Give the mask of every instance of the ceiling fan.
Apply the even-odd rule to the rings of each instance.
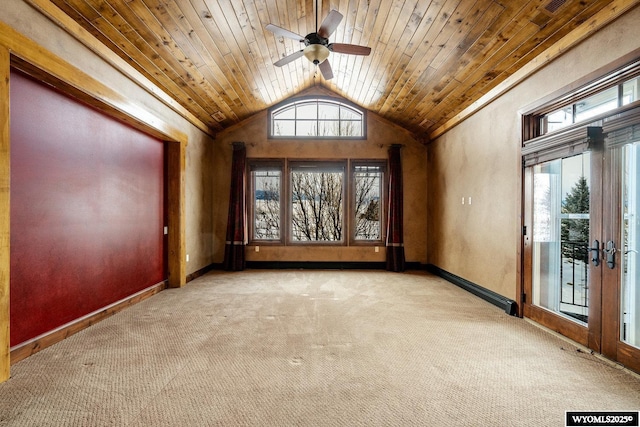
[[[319,28],[317,27],[318,19],[318,5],[316,1],[316,32],[303,37],[295,33],[288,30],[272,24],[268,24],[265,28],[278,36],[286,37],[304,43],[305,47],[301,50],[293,53],[275,62],[274,65],[280,67],[304,56],[311,62],[319,67],[323,77],[327,80],[333,78],[333,72],[330,64],[327,58],[331,52],[368,56],[372,48],[364,46],[350,44],[336,43],[329,43],[328,39],[337,28],[343,18],[342,14],[333,9],[325,18]]]

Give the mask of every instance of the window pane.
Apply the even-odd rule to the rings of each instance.
[[[306,120],[298,120],[297,125],[296,136],[317,136],[318,134],[317,121],[313,120],[314,121]]]
[[[354,197],[355,205],[354,209],[355,215],[355,233],[354,235],[356,240],[380,240],[381,236],[382,200],[381,200],[383,176],[381,167],[376,165],[363,165],[354,167],[355,196]]]
[[[360,120],[362,119],[362,115],[360,113],[353,110],[347,107],[343,106],[341,106],[340,111],[340,118],[343,120]]]
[[[280,233],[280,214],[281,170],[257,170],[252,171],[253,189],[254,189],[253,200],[253,239],[262,240],[279,240],[281,236]]]
[[[640,99],[639,91],[640,87],[640,77],[639,77],[624,83],[623,86],[622,105],[626,105],[631,103]]]
[[[630,345],[640,348],[640,221],[638,220],[640,212],[640,141],[637,140],[623,147],[623,161],[620,175],[622,179],[621,197],[623,202],[621,206],[622,210],[620,218],[622,223],[621,244],[623,249],[620,253],[621,292],[620,311],[620,339]]]
[[[318,123],[320,132],[319,131],[319,136],[330,136],[332,137],[340,135],[340,123],[337,121],[321,121]]]
[[[344,201],[343,190],[344,172],[327,169],[316,169],[312,167],[306,168],[302,166],[291,170],[291,241],[296,242],[338,242],[342,241]]]
[[[317,105],[316,102],[300,104],[297,107],[297,118],[305,120],[306,119],[317,119]]]
[[[274,118],[279,119],[289,119],[293,120],[296,118],[295,113],[295,106],[291,106],[284,108],[274,113]]]
[[[596,94],[577,103],[576,104],[576,122],[584,120],[614,109],[618,107],[618,87],[616,86],[602,92]]]
[[[546,116],[547,122],[547,132],[551,132],[565,127],[573,123],[573,106],[569,106],[551,113]]]
[[[577,156],[555,160],[534,166],[533,217],[533,303],[581,323],[588,323],[589,255],[589,235],[590,217],[589,213],[590,173],[590,153],[586,152]]]
[[[317,139],[322,137],[361,138],[364,134],[365,127],[364,122],[365,112],[353,107],[345,105],[333,99],[325,99],[321,97],[313,100],[294,100],[278,109],[271,112],[272,127],[270,137],[287,137],[296,136],[300,138],[308,138]]]
[[[341,121],[340,126],[340,136],[351,136],[353,137],[358,136],[362,136],[362,121]]]
[[[287,120],[273,120],[272,135],[277,136],[295,136],[295,121]]]
[[[339,120],[339,106],[334,104],[324,103],[319,103],[318,108],[319,106],[319,119],[326,120]]]

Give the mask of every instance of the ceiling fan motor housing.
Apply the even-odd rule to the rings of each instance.
[[[304,52],[304,56],[310,61],[316,65],[321,63],[326,60],[329,55],[330,51],[328,47],[328,39],[321,36],[316,33],[310,33],[305,37],[304,42],[305,46]]]
[[[325,38],[321,36],[317,33],[311,33],[306,36],[304,42],[306,47],[307,46],[314,44],[320,44],[326,47],[328,46],[328,38]]]

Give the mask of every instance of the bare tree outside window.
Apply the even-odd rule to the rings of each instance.
[[[358,241],[378,241],[382,239],[382,198],[384,171],[384,165],[377,163],[354,163],[351,172],[351,185],[349,190],[345,185],[346,181],[345,162],[318,162],[308,161],[293,163],[289,173],[290,184],[288,194],[283,194],[282,185],[283,165],[254,164],[251,171],[252,187],[252,236],[253,240],[272,241],[280,241],[284,237],[282,200],[289,200],[288,213],[287,239],[292,242],[344,242],[346,226],[350,226],[351,230],[346,235]],[[345,200],[351,200],[351,218],[348,222],[344,217],[345,209]],[[351,196],[347,198],[348,192],[352,192]]]
[[[280,202],[281,174],[280,170],[258,170],[252,172],[254,195],[253,193],[254,205],[253,211],[254,215],[253,221],[254,239],[263,240],[278,240],[281,238],[280,231],[280,215],[281,211]]]
[[[378,164],[357,165],[351,172],[354,184],[346,188],[346,162],[320,162],[303,161],[294,163],[288,172],[289,186],[286,194],[282,193],[281,176],[284,172],[284,162],[276,169],[263,166],[253,170],[253,239],[258,240],[281,240],[285,234],[289,242],[343,242],[345,227],[352,227],[346,234],[360,241],[379,241],[382,235],[381,184],[383,177],[382,165]],[[311,138],[358,138],[364,135],[366,114],[357,108],[332,99],[317,98],[293,101],[271,111],[271,136]],[[345,199],[352,201],[350,220],[344,219]],[[280,212],[286,212],[288,225],[283,228],[284,221]],[[290,205],[282,209],[280,200],[287,200]]]
[[[294,169],[291,173],[291,193],[292,197],[291,218],[291,241],[323,241],[332,242],[341,241],[343,236],[343,193],[344,172],[330,171],[313,171]]]
[[[355,194],[355,231],[354,236],[356,240],[381,240],[381,189],[382,174],[381,167],[377,165],[361,165],[354,168]]]

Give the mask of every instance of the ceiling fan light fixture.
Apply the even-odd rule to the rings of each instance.
[[[304,56],[311,62],[317,65],[321,63],[327,59],[330,53],[329,49],[325,46],[321,44],[310,44],[304,48]]]

